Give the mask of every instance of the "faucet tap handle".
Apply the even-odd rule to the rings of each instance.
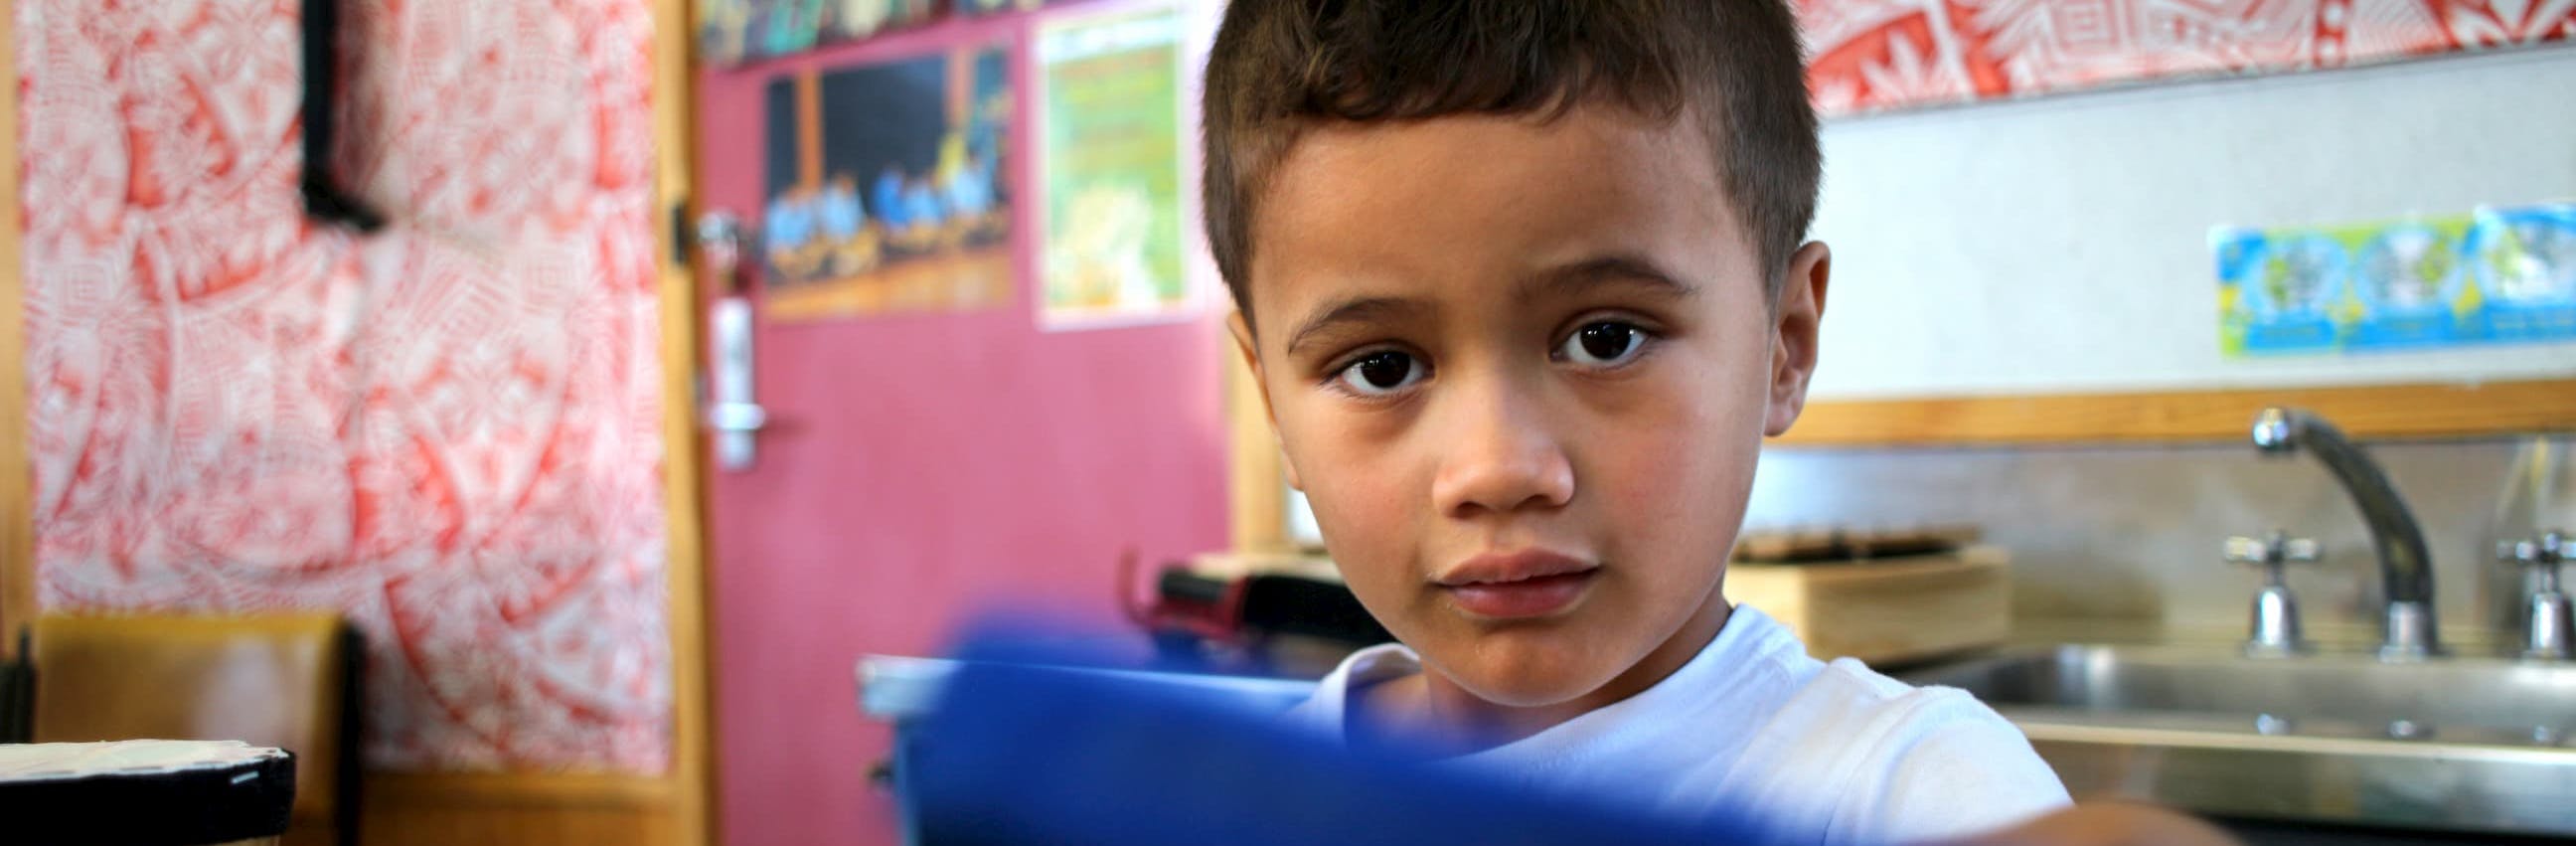
[[[2571,613],[2570,600],[2560,589],[2559,572],[2566,548],[2566,538],[2558,531],[2549,531],[2531,540],[2499,543],[2498,557],[2512,566],[2527,568],[2537,574],[2531,584],[2532,592],[2528,597],[2528,627],[2521,655],[2526,660],[2564,661],[2576,655],[2576,613]]]
[[[2295,599],[2284,579],[2284,565],[2294,562],[2314,562],[2321,557],[2320,545],[2312,539],[2290,537],[2286,532],[2276,529],[2261,537],[2230,537],[2223,546],[2223,557],[2228,562],[2260,566],[2264,569],[2265,584],[2256,594],[2250,614],[2251,630],[2243,649],[2249,657],[2277,658],[2305,654],[2310,648],[2302,633]]]
[[[2543,567],[2554,571],[2558,565],[2562,563],[2567,544],[2566,539],[2560,531],[2548,531],[2538,537],[2528,540],[2499,542],[2497,552],[2498,559],[2510,565],[2520,567]]]
[[[2322,554],[2321,544],[2311,538],[2292,538],[2285,532],[2277,529],[2261,537],[2240,536],[2228,538],[2223,547],[2224,561],[2277,568],[2285,563],[2311,563],[2319,560]]]

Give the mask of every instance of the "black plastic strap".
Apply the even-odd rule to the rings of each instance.
[[[330,170],[330,150],[335,128],[333,107],[336,83],[339,0],[303,0],[301,21],[303,82],[301,108],[304,162],[300,185],[308,216],[323,223],[349,226],[361,232],[373,232],[384,225],[384,217],[341,189]]]

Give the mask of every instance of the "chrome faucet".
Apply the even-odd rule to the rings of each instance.
[[[2419,525],[2380,467],[2337,429],[2317,415],[2302,410],[2276,407],[2264,409],[2256,418],[2251,433],[2253,443],[2267,455],[2285,455],[2305,448],[2330,470],[2354,500],[2369,527],[2380,564],[2386,602],[2383,615],[2383,639],[2378,653],[2383,661],[2416,660],[2444,653],[2437,636],[2431,560]]]
[[[2289,537],[2286,532],[2275,530],[2263,537],[2234,537],[2227,540],[2222,552],[2227,562],[2258,566],[2264,569],[2265,584],[2258,592],[2251,609],[2249,638],[2242,647],[2245,655],[2256,658],[2287,657],[2308,653],[2311,648],[2303,635],[2295,598],[2285,580],[2284,567],[2291,563],[2313,563],[2321,557],[2318,543],[2311,539]]]
[[[2576,622],[2571,622],[2570,599],[2560,588],[2560,567],[2570,540],[2560,532],[2550,531],[2533,540],[2500,544],[2499,557],[2511,565],[2527,569],[2535,588],[2528,600],[2527,629],[2518,656],[2526,660],[2568,660],[2576,644]]]

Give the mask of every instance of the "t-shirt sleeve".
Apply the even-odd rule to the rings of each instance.
[[[1921,843],[1979,834],[2010,826],[2072,804],[2062,782],[2014,725],[1971,697],[1954,690],[1924,690],[1914,694],[1932,699],[1883,739],[1886,744],[1874,759],[1888,762],[1877,790],[1857,791],[1853,798],[1863,800],[1846,807],[1847,835],[1839,841],[1893,844]]]

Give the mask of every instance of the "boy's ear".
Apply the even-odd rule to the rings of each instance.
[[[1809,242],[1800,247],[1790,259],[1774,313],[1775,320],[1770,391],[1764,434],[1777,437],[1787,431],[1803,411],[1808,385],[1818,359],[1818,340],[1830,273],[1830,252],[1823,242]]]
[[[1226,323],[1229,331],[1253,381],[1262,402],[1264,415],[1273,436],[1274,445],[1281,446],[1284,453],[1284,443],[1280,440],[1276,414],[1271,398],[1262,363],[1258,355],[1252,331],[1240,309],[1229,311]],[[1282,460],[1282,466],[1290,487],[1303,491],[1303,487],[1293,461]]]

